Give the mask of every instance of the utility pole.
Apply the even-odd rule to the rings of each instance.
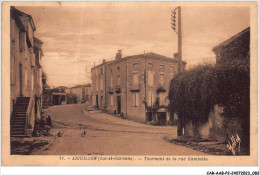
[[[173,30],[177,33],[178,37],[178,61],[179,59],[178,66],[178,73],[179,73],[183,70],[181,69],[182,63],[181,65],[182,59],[182,35],[181,18],[181,7],[179,6],[173,10],[172,13],[172,23],[171,21],[172,26],[171,26]],[[177,25],[178,29],[176,31],[176,10],[178,13],[178,21]]]
[[[181,18],[181,7],[179,6],[173,10],[172,13],[172,23],[171,21],[172,26],[171,26],[173,30],[177,33],[178,37],[178,73],[181,73],[182,71],[182,38]],[[177,131],[177,135],[180,136],[185,134],[185,117],[181,116],[181,114],[178,114],[178,118],[177,127],[178,125]],[[177,25],[178,29],[176,31],[176,10],[178,13],[178,21]]]

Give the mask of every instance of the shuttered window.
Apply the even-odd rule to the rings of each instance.
[[[111,75],[110,80],[110,86],[113,87],[113,75]]]
[[[100,78],[100,90],[103,90],[103,78]]]
[[[15,75],[16,77],[15,72],[16,74],[15,67],[15,59],[12,55],[11,59],[10,63],[11,61],[11,70],[10,68],[11,74],[10,72],[11,76],[11,85],[15,85]]]
[[[153,78],[153,72],[148,72],[148,86],[153,86],[153,81],[154,83]]]
[[[165,97],[166,97],[164,93],[160,93],[159,96],[159,105],[165,105]]]
[[[160,84],[164,84],[164,74],[160,74],[160,79],[159,77]]]
[[[113,95],[110,95],[110,105],[113,106]]]
[[[24,74],[25,72],[24,77],[24,82],[26,90],[27,88],[27,68],[25,68],[25,70]]]
[[[134,107],[138,107],[139,105],[139,93],[133,93],[133,105]]]
[[[25,50],[26,42],[26,33],[24,32],[19,32],[19,48],[20,52],[23,52]]]
[[[148,91],[147,100],[147,104],[149,107],[153,105],[154,103],[154,93],[152,91]]]
[[[118,75],[117,78],[117,85],[120,86],[120,75]]]
[[[133,85],[138,85],[139,80],[138,79],[139,74],[136,72],[137,73],[133,73]]]

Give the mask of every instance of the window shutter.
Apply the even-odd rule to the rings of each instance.
[[[29,77],[30,73],[30,69],[28,69],[27,72],[28,72],[27,75],[28,75],[27,82],[27,89],[30,89],[31,87],[30,82],[31,84],[30,79],[30,75]]]
[[[152,92],[148,91],[147,102],[147,106],[151,106],[151,93]]]
[[[136,93],[135,96],[136,94],[136,106],[139,106],[139,96],[138,95],[140,94]]]
[[[149,74],[150,76],[149,83],[150,81],[149,85],[152,86],[153,86],[153,81],[154,83],[153,78],[153,73],[151,71]]]
[[[135,100],[136,96],[135,98],[135,93],[133,93],[133,106],[135,106]]]
[[[136,85],[138,84],[138,73],[133,73],[133,84]]]
[[[113,105],[113,95],[111,95],[110,98],[110,103],[112,107]]]
[[[153,105],[155,101],[154,98],[154,93],[152,91],[151,96],[152,96],[151,101],[152,106]]]
[[[25,75],[24,78],[25,76],[24,80],[25,78],[24,82],[26,90],[27,88],[27,69],[25,67]]]
[[[20,52],[23,52],[25,50],[26,42],[26,33],[24,32],[19,32],[19,46]]]

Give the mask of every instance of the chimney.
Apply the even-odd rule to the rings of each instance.
[[[178,53],[175,53],[173,54],[174,58],[172,59],[179,60]]]
[[[118,50],[118,54],[117,52],[115,59],[118,60],[122,59],[122,50]]]
[[[103,58],[103,65],[106,61],[105,58],[104,60]]]

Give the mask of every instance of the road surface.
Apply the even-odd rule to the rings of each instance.
[[[51,115],[54,126],[51,132],[54,136],[59,132],[61,133],[61,137],[55,137],[55,140],[49,149],[36,154],[49,155],[207,155],[207,154],[168,142],[166,139],[176,137],[176,127],[170,126],[152,126],[123,119],[110,115],[104,113],[100,111],[89,111],[83,110],[88,106],[85,104],[75,104],[71,105],[52,106],[44,113]],[[83,134],[85,130],[87,132],[85,136]]]

